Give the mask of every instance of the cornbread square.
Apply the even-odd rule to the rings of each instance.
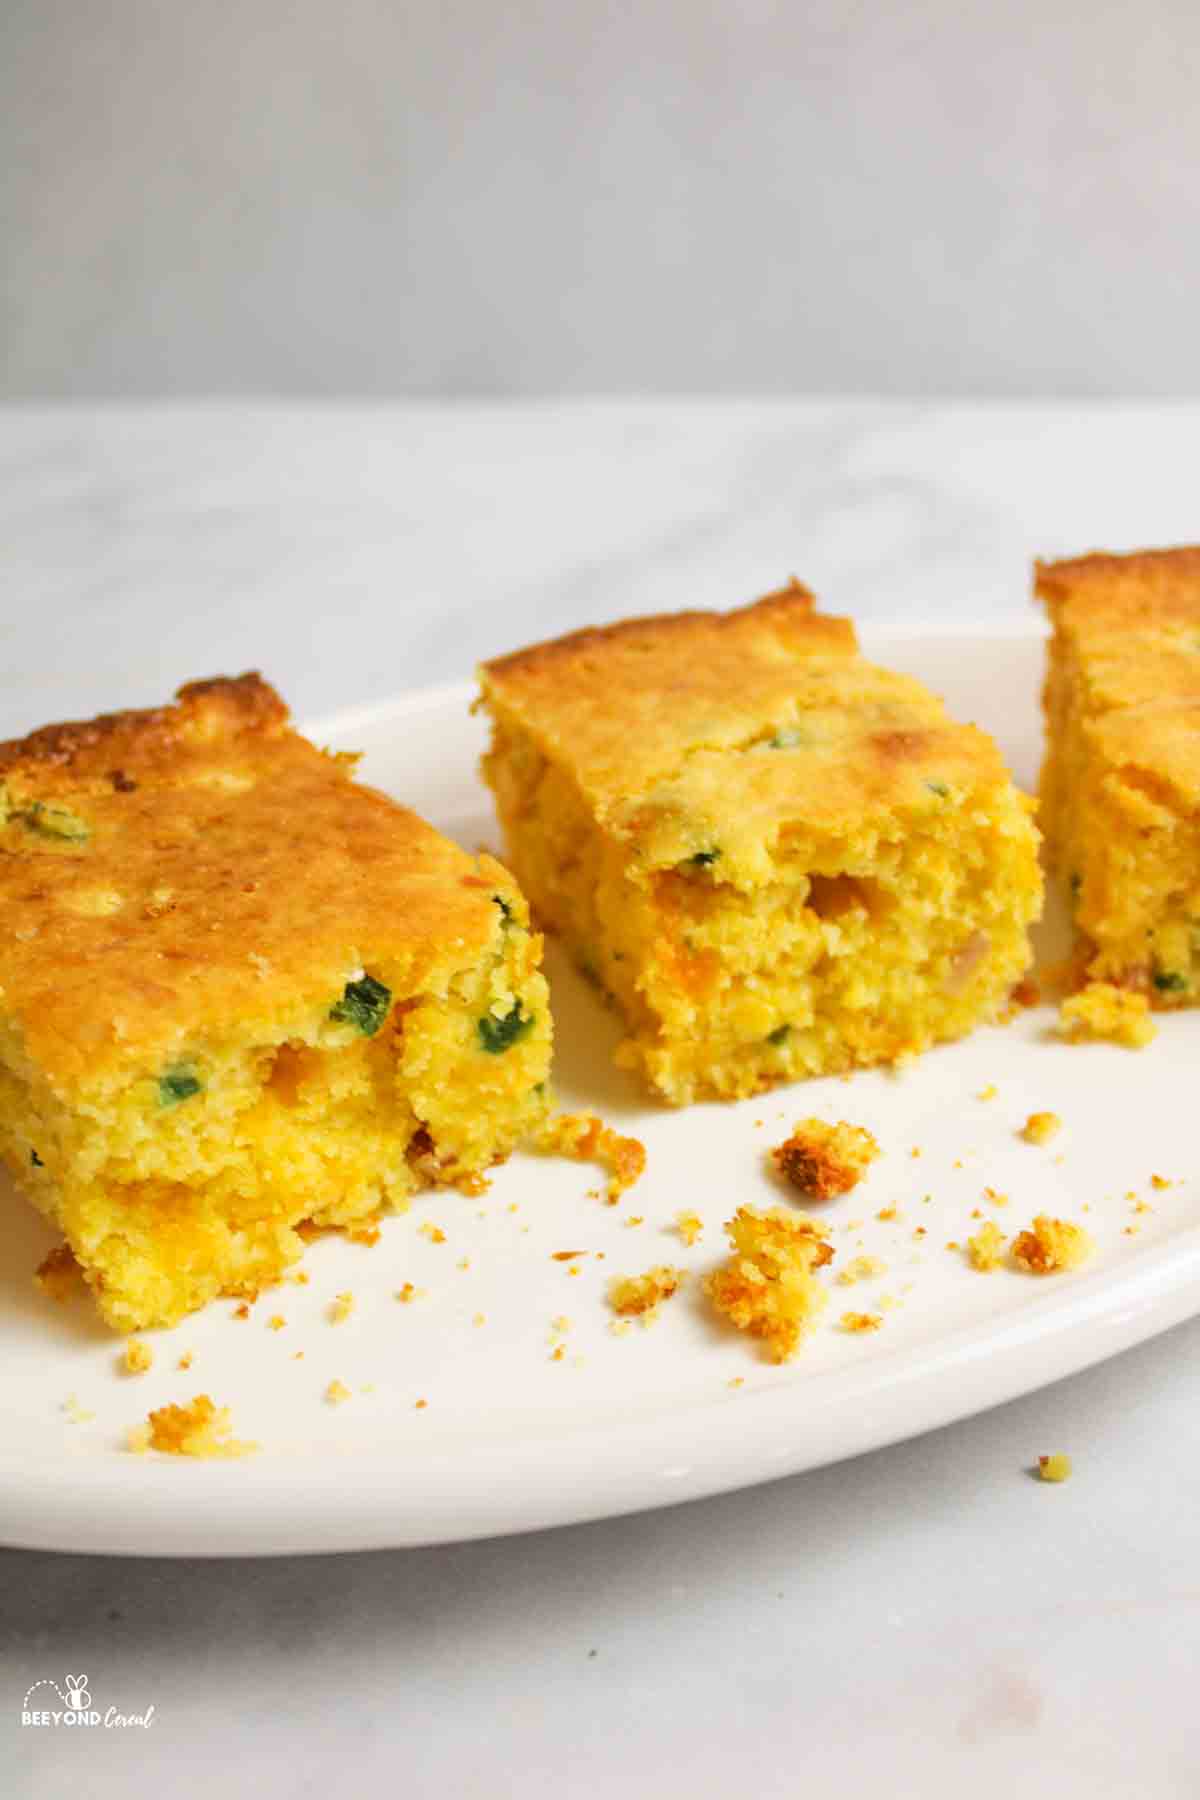
[[[617,1056],[671,1103],[748,1095],[781,1081],[899,1059],[997,1014],[1030,959],[1025,929],[1039,909],[1041,888],[1030,802],[1016,791],[993,743],[977,728],[958,725],[919,683],[864,661],[849,621],[822,615],[797,583],[737,611],[644,618],[581,632],[495,660],[481,670],[482,695],[494,725],[483,773],[494,791],[511,861],[541,923],[562,935],[583,968],[619,1003],[629,1033]]]
[[[1119,555],[1096,554],[1036,566],[1035,585],[1053,623],[1045,691],[1047,750],[1041,781],[1042,817],[1053,862],[1069,889],[1077,938],[1079,976],[1086,981],[1145,995],[1154,1008],[1176,1008],[1200,1001],[1200,547]]]
[[[289,727],[286,706],[256,674],[185,686],[173,706],[46,728],[0,750],[0,1153],[33,1202],[61,1228],[109,1324],[124,1331],[171,1323],[217,1294],[254,1294],[302,1254],[301,1223],[352,1226],[425,1184],[475,1183],[543,1114],[551,1030],[537,936],[513,878],[489,857],[472,858],[407,809],[351,779],[354,757],[321,752]]]

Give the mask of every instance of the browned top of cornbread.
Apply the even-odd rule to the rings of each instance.
[[[522,918],[526,909],[509,875],[487,857],[477,863],[412,812],[351,779],[354,758],[321,752],[289,727],[286,707],[271,687],[254,674],[185,686],[175,705],[50,727],[0,747],[0,1018],[17,1023],[27,1052],[51,1079],[69,1083],[107,1067],[141,1065],[200,1035],[223,1043],[249,1013],[287,1035],[288,1022],[329,1006],[364,968],[399,996],[441,988],[497,938],[504,920],[491,895],[501,892]]]
[[[813,595],[797,584],[728,613],[694,612],[635,620],[581,632],[492,661],[480,671],[484,693],[499,715],[522,727],[546,757],[571,771],[593,812],[610,830],[641,840],[647,859],[658,863],[705,850],[710,838],[770,836],[792,821],[833,833],[897,806],[929,808],[960,792],[1008,782],[1007,772],[987,736],[949,720],[940,701],[915,681],[873,666],[860,657],[851,623],[814,612]]]
[[[1035,563],[1035,588],[1054,616],[1062,622],[1084,626],[1091,622],[1127,628],[1143,620],[1200,622],[1200,545],[1120,554],[1093,552],[1073,559]]]
[[[1035,564],[1036,593],[1045,601],[1060,638],[1070,645],[1076,659],[1081,703],[1090,719],[1089,728],[1109,763],[1148,773],[1161,798],[1192,805],[1200,800],[1200,546],[1118,555],[1096,553],[1068,561]]]

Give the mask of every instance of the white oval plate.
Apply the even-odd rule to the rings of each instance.
[[[0,1540],[14,1545],[127,1554],[260,1554],[412,1545],[524,1530],[646,1508],[769,1479],[879,1447],[1039,1387],[1142,1340],[1200,1309],[1200,1231],[1192,1221],[1193,1089],[1200,1014],[1168,1016],[1147,1051],[1058,1043],[1048,1006],[927,1056],[907,1072],[816,1082],[732,1106],[654,1109],[610,1062],[618,1028],[597,997],[552,953],[560,1098],[644,1139],[648,1172],[616,1209],[595,1198],[601,1176],[587,1166],[520,1156],[498,1172],[483,1200],[436,1193],[386,1223],[374,1249],[322,1239],[306,1255],[309,1282],[264,1293],[244,1321],[223,1301],[171,1332],[147,1333],[156,1361],[146,1376],[119,1373],[119,1347],[85,1303],[51,1306],[29,1280],[53,1236],[17,1195],[0,1194],[8,1252],[0,1285],[0,1381],[6,1430],[0,1454]],[[693,1278],[652,1327],[613,1336],[603,1294],[611,1277],[667,1261],[701,1273],[724,1253],[722,1223],[740,1202],[778,1200],[764,1156],[797,1117],[813,1114],[867,1125],[885,1150],[858,1191],[825,1208],[839,1253],[832,1272],[859,1253],[881,1258],[886,1274],[832,1291],[825,1321],[792,1364],[776,1368],[711,1318]],[[498,837],[474,764],[484,735],[464,685],[321,723],[317,739],[366,752],[362,772],[472,848]],[[994,731],[1022,783],[1033,783],[1039,751],[1040,638],[870,632],[868,652],[931,683],[958,714]],[[956,1249],[977,1226],[976,1208],[1012,1232],[1042,1210],[1086,1222],[1099,1250],[1082,1272],[1048,1278],[972,1272]],[[221,1464],[128,1453],[124,1433],[151,1408],[203,1392],[232,1408],[235,1434],[259,1442],[257,1454]],[[1046,1147],[1028,1146],[1016,1133],[1031,1110],[1059,1112],[1065,1129]],[[837,1325],[845,1309],[880,1312],[883,1329],[854,1336]],[[706,1221],[701,1242],[686,1249],[672,1224],[684,1207]],[[356,1297],[350,1318],[332,1324],[329,1303],[345,1289]],[[352,1391],[336,1408],[322,1398],[335,1378]],[[393,1297],[406,1280],[426,1291],[407,1306]],[[1009,1197],[1005,1207],[982,1198],[985,1185]],[[589,1252],[573,1263],[554,1260],[561,1249]]]

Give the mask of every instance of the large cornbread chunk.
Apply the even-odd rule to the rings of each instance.
[[[108,1322],[122,1331],[170,1323],[219,1293],[255,1293],[302,1254],[301,1224],[354,1225],[429,1183],[470,1185],[540,1119],[551,1042],[547,995],[525,901],[510,875],[486,856],[477,862],[410,811],[352,780],[353,757],[322,753],[289,727],[286,707],[265,682],[251,675],[184,687],[175,706],[47,728],[0,751],[0,1152],[22,1187],[63,1232]]]
[[[1070,893],[1077,936],[1079,975],[1088,982],[1144,995],[1156,1009],[1195,1004],[1200,997],[1200,547],[1119,555],[1098,554],[1037,566],[1035,582],[1053,624],[1045,693],[1047,752],[1042,775],[1042,819],[1053,861]]]
[[[816,613],[812,596],[797,584],[737,611],[653,617],[584,631],[498,659],[480,672],[494,733],[483,771],[494,791],[511,861],[541,923],[563,936],[581,965],[620,1004],[629,1032],[618,1056],[671,1103],[748,1095],[780,1081],[898,1059],[996,1015],[1029,960],[1026,931],[1041,895],[1031,804],[1016,791],[995,747],[981,731],[952,722],[939,701],[914,681],[864,661],[849,622]]]

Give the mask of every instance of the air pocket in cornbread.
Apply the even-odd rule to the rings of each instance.
[[[849,622],[816,613],[812,597],[797,584],[738,611],[643,618],[575,634],[492,661],[480,674],[494,733],[483,771],[495,794],[511,860],[540,922],[562,934],[579,962],[621,1006],[629,1032],[619,1056],[670,1102],[747,1095],[776,1082],[898,1059],[996,1015],[1030,959],[1025,930],[1039,908],[1041,887],[1030,804],[1016,791],[993,743],[977,729],[957,724],[919,683],[864,661]]]
[[[174,706],[48,728],[0,749],[0,1153],[24,1189],[63,1232],[108,1322],[122,1331],[170,1323],[219,1293],[253,1293],[301,1255],[300,1224],[352,1225],[426,1184],[471,1183],[542,1117],[551,1038],[546,989],[523,895],[498,863],[466,854],[414,814],[351,778],[353,758],[323,753],[292,730],[277,694],[253,675],[187,686]]]
[[[1154,1008],[1179,1007],[1200,1001],[1200,547],[1121,555],[1096,554],[1036,566],[1035,585],[1054,625],[1045,690],[1047,752],[1042,777],[1042,819],[1051,856],[1071,895],[1081,977],[1089,983],[1145,995]]]

